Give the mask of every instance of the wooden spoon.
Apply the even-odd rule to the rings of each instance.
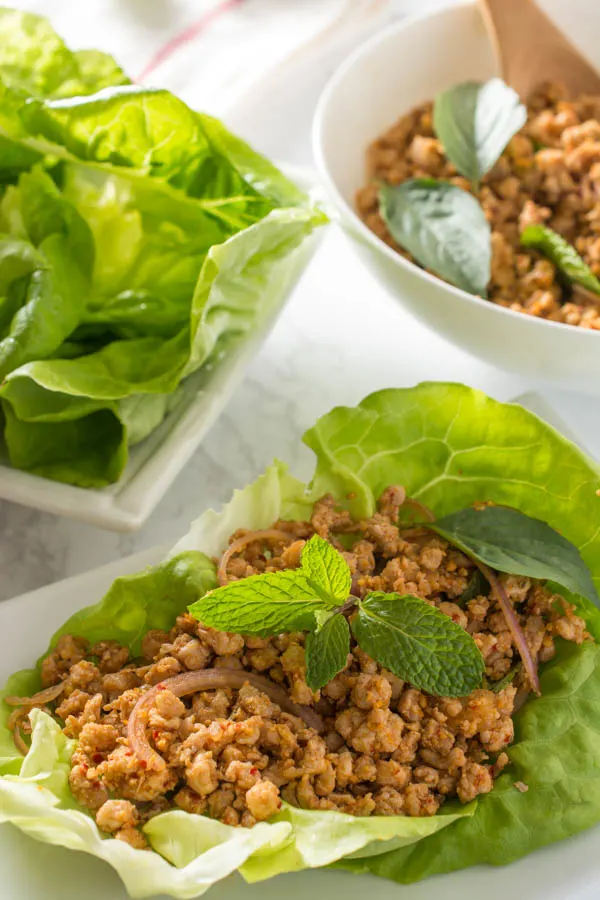
[[[536,4],[533,0],[480,0],[480,5],[499,58],[503,78],[525,100],[541,82],[556,82],[564,84],[572,98],[582,94],[600,94],[600,75]]]

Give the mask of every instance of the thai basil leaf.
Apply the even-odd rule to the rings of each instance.
[[[431,529],[479,561],[501,572],[553,581],[578,595],[585,597],[596,604],[600,604],[590,573],[577,548],[569,541],[543,521],[531,517],[515,509],[499,506],[487,506],[481,509],[469,507],[440,519],[428,525]]]
[[[581,257],[573,246],[566,241],[561,235],[546,226],[533,224],[528,226],[522,231],[520,239],[523,246],[536,249],[549,259],[569,281],[574,282],[594,293],[600,295],[600,281]]]
[[[490,279],[491,247],[490,227],[479,203],[473,196],[455,185],[430,179],[413,179],[396,186],[380,185],[379,192],[381,214],[395,240],[423,266],[464,291],[485,297],[488,283]]]
[[[475,569],[465,589],[456,602],[461,606],[466,606],[466,604],[480,595],[487,596],[490,590],[489,585],[483,574],[479,569]]]
[[[358,613],[351,622],[352,630],[361,648],[368,654],[399,677],[420,689],[437,696],[455,697],[466,696],[480,686],[484,669],[484,661],[471,635],[435,607],[414,596],[377,592],[369,594],[358,606]]]
[[[498,681],[494,682],[489,681],[487,684],[487,689],[495,693],[499,693],[512,683],[520,669],[522,664],[518,662],[509,669],[505,676]]]
[[[345,668],[350,647],[350,630],[346,618],[338,613],[330,613],[323,617],[317,614],[317,621],[320,617],[322,621],[315,631],[308,634],[306,640],[306,680],[309,687],[313,690],[318,690],[332,680],[339,672]]]
[[[494,78],[484,84],[469,82],[459,84],[438,95],[435,100],[433,114],[434,129],[443,146],[446,155],[458,171],[477,186],[482,177],[492,168],[515,133],[521,129],[527,120],[527,112],[517,93],[499,78]]]

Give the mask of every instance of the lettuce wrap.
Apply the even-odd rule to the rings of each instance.
[[[128,447],[149,436],[178,401],[187,378],[207,364],[217,364],[237,340],[274,315],[299,277],[313,246],[310,235],[326,218],[290,180],[212,117],[193,111],[170,92],[133,86],[112,58],[96,51],[71,52],[43,18],[0,7],[0,399],[3,415],[3,436],[12,466],[83,487],[99,487],[118,480],[128,459]]]
[[[384,817],[356,818],[337,812],[316,812],[284,806],[277,816],[250,829],[236,828],[179,810],[159,814],[143,827],[154,854],[102,837],[92,818],[76,806],[68,788],[69,759],[75,744],[44,711],[32,712],[32,749],[23,761],[5,724],[11,709],[0,704],[0,821],[11,822],[39,840],[89,852],[108,861],[119,873],[132,896],[141,897],[161,892],[177,898],[194,897],[237,868],[250,883],[284,872],[332,864],[405,882],[479,863],[506,864],[548,843],[576,834],[600,820],[600,648],[594,642],[578,646],[560,641],[557,656],[541,668],[542,697],[531,697],[515,717],[516,737],[508,752],[512,763],[496,782],[493,791],[463,808],[448,802],[433,818]],[[161,565],[142,573],[117,580],[101,602],[76,612],[52,638],[50,648],[66,632],[93,640],[116,639],[138,653],[142,636],[149,628],[168,628],[178,613],[217,584],[212,557],[224,551],[230,534],[238,528],[264,528],[279,517],[294,519],[308,516],[314,500],[329,490],[357,516],[371,514],[382,487],[398,482],[441,515],[480,499],[510,505],[547,521],[580,549],[597,586],[600,582],[599,469],[583,453],[538,418],[517,405],[502,404],[462,385],[424,384],[414,388],[383,391],[367,398],[357,408],[337,408],[321,419],[303,438],[318,456],[314,477],[308,486],[294,478],[282,463],[275,463],[251,485],[236,492],[221,512],[204,512]],[[39,667],[14,674],[3,693],[29,695],[40,687]],[[600,636],[600,612],[587,601],[569,596],[579,607],[596,639]],[[527,794],[514,789],[517,780],[529,785]]]

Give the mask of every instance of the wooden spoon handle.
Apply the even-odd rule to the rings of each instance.
[[[524,99],[542,82],[549,81],[563,83],[572,95],[597,92],[600,87],[600,79],[593,68],[533,0],[478,0],[499,58],[502,76]]]

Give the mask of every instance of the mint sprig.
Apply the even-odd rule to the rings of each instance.
[[[346,667],[348,654],[350,650],[350,630],[347,620],[341,613],[333,612],[321,617],[317,613],[317,628],[308,634],[306,640],[306,681],[311,690],[316,690],[328,683],[341,671]]]
[[[483,659],[472,637],[439,610],[417,597],[377,593],[360,600],[351,596],[351,572],[343,556],[328,542],[315,535],[304,546],[300,568],[258,575],[232,582],[207,594],[189,607],[190,612],[205,625],[225,631],[265,637],[287,631],[307,631],[306,648],[306,677],[308,686],[315,692],[346,667],[350,643],[350,629],[346,616],[350,615],[352,631],[358,643],[371,657],[414,686],[436,695],[464,696],[479,686],[483,671]]]

